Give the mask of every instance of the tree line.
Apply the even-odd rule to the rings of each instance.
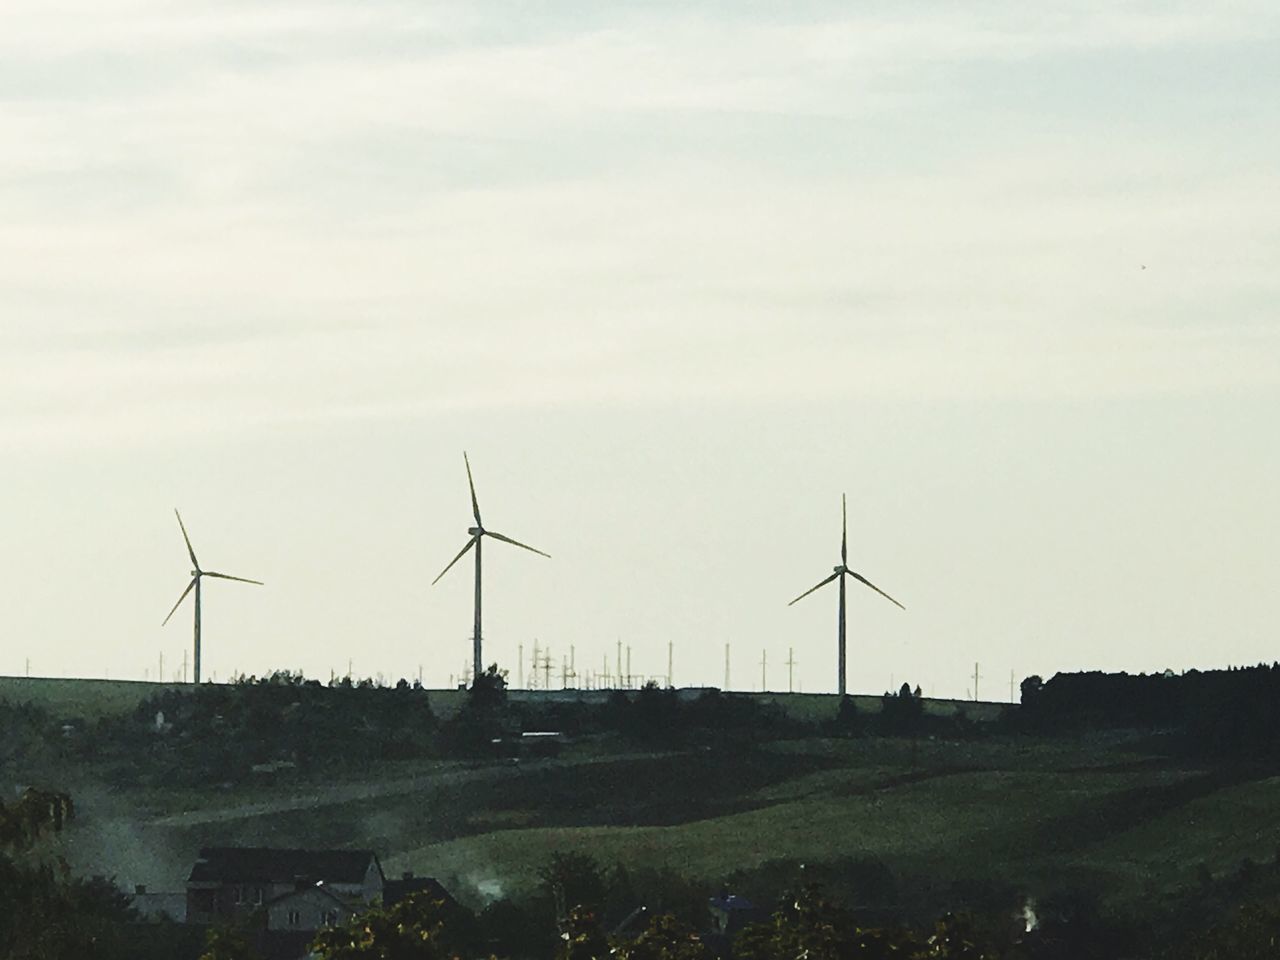
[[[1028,732],[1046,734],[1078,733],[1090,730],[1122,728],[1164,732],[1178,750],[1204,755],[1256,759],[1280,758],[1280,663],[1222,670],[1138,674],[1091,672],[1059,673],[1046,682],[1036,675],[1023,680],[1017,726]]]

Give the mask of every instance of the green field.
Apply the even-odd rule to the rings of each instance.
[[[406,869],[441,877],[461,897],[477,903],[497,889],[516,896],[533,891],[540,869],[556,851],[589,852],[603,863],[673,870],[711,886],[779,860],[819,865],[878,860],[904,890],[947,891],[994,884],[1040,898],[1065,889],[1085,890],[1117,905],[1172,906],[1199,883],[1204,866],[1217,878],[1232,875],[1246,857],[1270,864],[1280,843],[1280,779],[1263,769],[1185,764],[1154,754],[1150,744],[1120,735],[1086,741],[1026,739],[993,734],[970,740],[810,739],[647,752],[608,735],[577,744],[556,759],[515,762],[406,761],[317,780],[263,778],[244,785],[173,789],[161,785],[104,787],[104,772],[88,766],[48,772],[76,796],[81,816],[61,841],[64,855],[78,869],[160,889],[179,889],[199,846],[218,843],[372,847],[390,872]],[[65,715],[90,717],[134,707],[155,685],[0,678],[0,697],[39,702]],[[819,719],[835,710],[835,698],[774,696],[792,715]],[[437,694],[441,715],[457,706],[455,690]],[[989,704],[987,719],[1004,708]]]
[[[0,676],[0,700],[15,704],[32,704],[42,707],[59,719],[79,719],[92,720],[107,715],[121,713],[131,710],[150,696],[167,689],[181,688],[182,684],[165,684],[152,682],[97,679],[72,679]]]
[[[727,876],[777,859],[830,864],[846,858],[880,860],[902,884],[980,884],[990,879],[1040,897],[1065,888],[1089,889],[1120,905],[1169,898],[1194,888],[1201,863],[1220,876],[1233,872],[1244,857],[1266,859],[1280,841],[1280,778],[1228,779],[1115,750],[1058,745],[1042,750],[1012,742],[906,744],[883,741],[808,741],[740,755],[731,751],[572,758],[514,765],[418,764],[391,771],[385,778],[318,785],[284,784],[194,796],[153,791],[88,798],[83,821],[66,837],[71,860],[84,868],[163,888],[178,885],[198,846],[214,843],[371,847],[379,851],[389,872],[410,869],[439,876],[473,903],[495,888],[518,896],[534,890],[538,871],[555,851],[587,851],[606,864],[670,869],[714,886]],[[148,854],[137,863],[121,860],[114,836],[122,823]]]

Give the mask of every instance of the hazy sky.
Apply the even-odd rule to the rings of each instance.
[[[834,689],[836,589],[785,606],[838,563],[840,492],[850,495],[850,564],[907,605],[905,614],[865,589],[850,590],[850,689],[875,693],[905,679],[939,695],[964,695],[979,660],[984,696],[1008,696],[1009,676],[1082,668],[1152,670],[1280,658],[1280,315],[1280,8],[1271,2],[1027,3],[504,3],[6,0],[0,13],[0,531],[0,673],[117,677],[171,672],[190,643],[190,609],[160,629],[190,567],[171,510],[180,507],[205,567],[267,581],[264,588],[215,581],[205,589],[205,673],[346,669],[446,682],[470,654],[470,562],[428,585],[465,541],[470,515],[461,450],[469,450],[487,525],[554,554],[550,561],[495,543],[486,547],[486,648],[514,673],[516,644],[539,642],[591,669],[622,640],[638,673],[662,674],[674,640],[677,683],[722,683],[725,642],[733,642],[732,686],[758,689],[764,649],[772,688],[785,690],[788,648],[804,691]]]

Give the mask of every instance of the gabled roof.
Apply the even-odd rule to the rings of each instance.
[[[291,883],[297,881],[355,884],[362,883],[372,861],[380,876],[382,871],[376,856],[371,850],[316,850],[244,847],[210,847],[201,849],[188,879],[188,883],[215,882],[250,882]]]

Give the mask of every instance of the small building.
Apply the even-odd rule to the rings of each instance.
[[[443,903],[446,909],[452,909],[458,906],[457,902],[434,877],[416,877],[413,871],[404,871],[400,879],[390,879],[385,882],[383,897],[383,902],[386,907],[392,907],[410,895],[423,894],[430,901]]]
[[[187,881],[186,900],[186,921],[195,924],[209,924],[246,917],[254,912],[278,903],[291,894],[309,891],[311,895],[296,904],[299,913],[312,908],[335,910],[334,904],[324,909],[319,904],[329,898],[361,908],[383,897],[386,880],[376,854],[369,850],[312,850],[248,847],[209,847],[201,849]],[[290,907],[285,906],[283,915],[287,923]]]
[[[745,898],[722,891],[718,896],[710,898],[709,903],[711,918],[711,935],[723,937],[730,941],[748,925],[764,919],[763,913],[750,901]]]

